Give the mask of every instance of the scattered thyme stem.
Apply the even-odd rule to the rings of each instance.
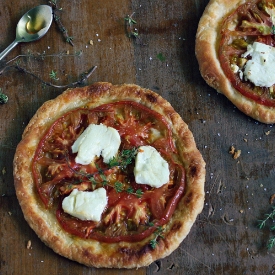
[[[60,30],[64,37],[66,41],[67,42],[74,46],[73,41],[73,37],[69,36],[68,33],[67,29],[65,28],[60,19],[60,17],[57,13],[58,11],[62,11],[62,8],[59,8],[57,4],[57,0],[50,0],[49,3],[53,10],[53,15],[54,21],[55,21],[57,25],[59,30]]]
[[[18,65],[11,65],[9,66],[5,66],[0,72],[0,76],[6,69],[10,68],[14,68],[21,72],[26,73],[37,79],[43,83],[45,85],[50,86],[56,88],[63,88],[63,89],[83,84],[83,82],[87,80],[95,70],[96,70],[97,66],[93,66],[80,80],[64,85],[56,85],[49,82],[44,81],[44,80],[35,74]]]

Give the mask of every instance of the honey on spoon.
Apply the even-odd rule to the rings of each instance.
[[[16,32],[16,38],[4,51],[0,53],[0,60],[2,60],[18,43],[23,42],[31,42],[39,39],[45,35],[49,29],[51,25],[53,17],[52,8],[47,5],[40,5],[25,13],[19,21],[17,25]]]

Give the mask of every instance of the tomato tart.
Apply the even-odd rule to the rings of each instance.
[[[86,87],[68,89],[56,98],[46,102],[40,107],[23,132],[23,137],[16,150],[14,161],[14,177],[16,193],[25,218],[31,227],[42,240],[57,253],[87,266],[113,268],[136,268],[149,265],[154,261],[168,255],[177,248],[189,232],[203,206],[204,198],[205,163],[197,148],[192,134],[185,123],[166,100],[154,92],[132,84],[116,85],[100,82]]]
[[[219,92],[225,95],[236,107],[247,115],[263,123],[275,123],[275,62],[275,1],[267,0],[210,0],[200,20],[197,31],[196,38],[196,54],[202,76],[208,84]]]

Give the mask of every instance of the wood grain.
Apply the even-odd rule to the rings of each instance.
[[[63,9],[61,19],[69,34],[74,37],[74,47],[65,42],[54,23],[45,38],[30,44],[21,44],[5,58],[9,60],[20,54],[35,53],[55,54],[65,51],[71,53],[82,51],[82,56],[46,57],[43,61],[32,58],[21,58],[20,64],[45,80],[50,82],[49,73],[53,70],[57,72],[59,79],[55,84],[64,84],[78,79],[83,72],[96,65],[97,69],[86,84],[98,81],[108,81],[115,84],[132,83],[154,90],[168,100],[187,123],[194,134],[197,144],[207,164],[206,193],[205,207],[188,236],[176,251],[166,258],[158,261],[148,267],[137,270],[107,270],[88,268],[59,256],[41,242],[25,221],[15,195],[12,172],[12,162],[14,153],[25,126],[42,103],[60,94],[64,90],[48,87],[44,88],[39,81],[26,74],[11,70],[0,75],[0,87],[9,97],[8,103],[0,106],[0,146],[1,150],[0,165],[0,275],[59,274],[115,275],[120,274],[146,275],[189,274],[273,274],[274,252],[266,250],[266,243],[270,235],[269,229],[261,231],[257,228],[257,222],[270,209],[269,198],[275,191],[274,185],[275,173],[274,164],[275,148],[274,141],[275,133],[273,125],[267,125],[256,122],[242,114],[225,98],[206,85],[200,75],[194,52],[195,35],[199,19],[208,1],[190,0],[180,1],[134,0],[130,1],[108,0],[103,1],[89,0],[60,0],[59,4]],[[48,1],[28,0],[2,0],[0,12],[0,51],[4,50],[15,38],[15,30],[17,22],[26,11],[39,4],[46,4]],[[133,14],[139,34],[138,40],[128,38],[125,33],[124,16]],[[228,152],[231,145],[242,151],[240,158],[235,161]],[[30,239],[32,247],[26,248]]]

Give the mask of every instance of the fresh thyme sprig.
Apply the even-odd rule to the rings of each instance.
[[[275,236],[272,236],[269,240],[267,246],[268,249],[272,249],[270,248],[274,247],[275,243]]]
[[[124,18],[125,22],[125,26],[126,32],[129,38],[133,37],[136,38],[138,37],[138,32],[137,28],[134,27],[135,23],[136,25],[137,23],[133,18],[134,13],[130,14],[132,15],[128,15]]]
[[[164,231],[164,228],[162,226],[158,226],[157,225],[156,230],[154,233],[155,236],[154,239],[150,240],[150,244],[153,249],[155,249],[158,243],[157,239],[160,237],[160,238],[164,238],[164,236],[162,235]],[[153,223],[149,223],[149,226],[154,226],[154,224]]]
[[[44,81],[42,78],[35,74],[29,71],[21,66],[20,58],[32,58],[43,61],[46,57],[54,57],[61,58],[67,56],[79,57],[82,53],[82,51],[77,51],[73,54],[69,54],[65,52],[61,52],[56,54],[51,54],[39,53],[35,54],[29,51],[25,54],[19,55],[6,62],[0,64],[0,75],[1,75],[6,71],[7,71],[11,69],[15,69],[19,71],[20,72],[26,73],[42,82],[43,86],[49,86],[51,87],[65,89],[69,87],[73,87],[79,85],[83,85],[86,80],[90,77],[92,73],[96,70],[97,66],[94,66],[86,72],[81,74],[81,77],[77,81],[69,83],[65,85],[57,85],[50,82]],[[52,74],[51,73],[50,78],[54,79],[54,75]],[[14,64],[11,63],[13,62]]]
[[[268,214],[263,215],[265,216],[265,219],[261,220],[259,220],[259,225],[258,225],[260,229],[262,229],[266,226],[266,222],[271,219],[274,219],[275,213],[275,207],[273,207],[272,212]]]
[[[120,181],[116,181],[114,185],[114,187],[117,193],[119,193],[123,192],[124,188],[122,183]]]
[[[130,194],[136,195],[138,198],[142,197],[143,193],[142,189],[138,189],[135,191],[130,185],[129,187],[125,187],[123,183],[119,181],[116,181],[113,185],[109,183],[105,174],[105,172],[117,167],[118,168],[122,170],[126,169],[127,166],[132,163],[132,162],[136,155],[138,151],[137,147],[132,149],[126,150],[122,150],[118,156],[111,159],[109,163],[108,164],[108,168],[103,169],[96,164],[95,165],[97,170],[96,172],[92,174],[86,173],[82,171],[77,171],[73,168],[70,166],[68,156],[66,152],[65,157],[68,166],[72,172],[79,175],[84,178],[87,178],[93,185],[95,187],[100,184],[102,184],[102,186],[109,186],[115,189],[117,193],[123,192],[124,191]],[[99,176],[100,180],[99,181],[97,176]]]
[[[137,148],[132,148],[134,149],[130,149],[122,150],[121,152],[118,156],[114,157],[110,160],[109,164],[108,164],[110,168],[115,167],[113,166],[117,166],[119,167],[123,170],[130,164],[131,164],[133,160],[137,154],[138,150]]]
[[[126,191],[126,193],[135,195],[139,198],[141,198],[143,194],[143,191],[141,189],[137,189],[135,192],[134,189],[131,187],[129,187],[125,189],[123,185],[124,184],[119,181],[116,181],[114,185],[114,189],[115,189],[117,193],[122,193],[120,192]]]
[[[8,96],[2,92],[2,88],[0,88],[0,104],[4,104],[7,103],[8,99]]]
[[[57,81],[58,80],[60,79],[57,77],[57,72],[53,70],[49,73],[50,78]]]
[[[136,155],[138,151],[137,147],[132,149],[124,150],[122,150],[117,156],[112,158],[109,162],[108,165],[109,169],[101,169],[97,164],[96,166],[97,170],[96,174],[99,174],[102,181],[100,182],[103,186],[107,185],[112,187],[117,191],[115,192],[119,193],[124,191],[130,194],[136,195],[139,199],[143,194],[143,192],[140,188],[135,191],[131,186],[126,188],[125,188],[123,183],[119,181],[117,181],[112,185],[108,183],[106,176],[103,172],[116,167],[117,167],[121,169],[121,170],[125,170],[128,165],[131,164]],[[95,175],[90,175],[92,176],[88,179],[95,185],[99,183],[95,180]]]
[[[28,49],[27,54],[24,54],[18,55],[7,62],[6,61],[6,65],[20,58],[32,58],[36,60],[42,60],[42,62],[45,58],[52,57],[57,57],[61,59],[64,57],[77,57],[81,56],[83,52],[81,51],[76,51],[72,54],[71,54],[66,51],[62,51],[58,53],[48,54],[45,53],[47,52],[38,53],[34,53],[29,50]]]
[[[49,3],[53,10],[53,18],[57,25],[59,29],[63,35],[65,39],[65,41],[73,46],[74,46],[73,41],[74,38],[73,37],[68,35],[68,33],[67,29],[66,29],[61,21],[60,15],[57,13],[60,12],[64,9],[58,7],[58,3],[56,2],[59,0],[50,0]]]
[[[92,74],[95,70],[96,70],[97,66],[94,66],[86,72],[82,74],[80,79],[74,82],[68,83],[70,84],[61,85],[57,85],[50,82],[44,81],[42,78],[35,74],[20,66],[20,62],[16,61],[17,62],[13,65],[8,65],[1,69],[0,71],[0,75],[4,73],[6,70],[14,68],[20,72],[26,73],[27,74],[39,80],[44,86],[48,86],[56,88],[65,89],[71,87],[77,86],[78,85],[82,85]]]
[[[141,189],[137,189],[135,192],[134,189],[132,187],[128,187],[126,190],[127,193],[130,194],[136,195],[138,198],[141,198],[143,194],[143,191]]]
[[[137,21],[133,19],[133,15],[136,13],[132,13],[131,15],[126,15],[128,16],[124,17],[125,27],[125,32],[127,36],[127,37],[132,38],[136,41],[137,44],[142,46],[146,46],[147,44],[144,43],[141,38],[138,30],[135,26],[137,23]]]
[[[262,228],[266,227],[267,223],[269,220],[273,220],[275,217],[275,207],[272,207],[272,211],[270,213],[263,215],[266,217],[262,220],[257,221],[259,222],[258,226],[260,229],[264,229]],[[267,245],[267,248],[270,249],[275,246],[275,235],[269,238]],[[268,227],[270,231],[275,231],[275,225],[272,225]]]

